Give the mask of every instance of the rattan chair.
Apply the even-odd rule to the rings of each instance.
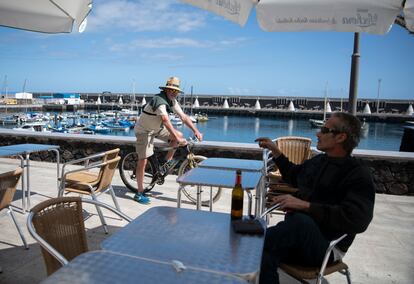
[[[338,272],[346,276],[347,282],[349,284],[351,284],[351,278],[349,270],[348,265],[341,260],[327,264],[332,251],[337,244],[344,238],[348,235],[345,234],[335,240],[331,241],[325,253],[324,258],[320,267],[309,267],[280,263],[279,268],[297,280],[302,283],[309,283],[308,280],[316,279],[316,284],[321,284],[325,276],[333,273]],[[278,210],[279,204],[275,204],[261,214],[261,218],[266,218],[268,214],[274,210]]]
[[[309,158],[311,154],[311,139],[303,137],[288,136],[284,137],[281,137],[274,140],[277,145],[281,151],[289,160],[291,162],[295,164],[302,164],[305,160]],[[268,172],[268,186],[270,194],[293,193],[299,189],[293,187],[287,183],[283,181],[281,174],[278,169]]]
[[[0,174],[0,211],[7,208],[7,212],[11,217],[14,223],[21,238],[25,248],[28,249],[28,246],[24,236],[20,227],[18,224],[12,208],[10,205],[13,200],[16,191],[16,187],[21,176],[23,171],[20,167],[15,170]]]
[[[98,163],[90,164],[86,167],[79,169],[71,170],[66,172],[62,172],[61,182],[58,196],[62,198],[64,192],[69,193],[69,192],[87,195],[90,195],[93,200],[97,200],[97,196],[102,193],[109,191],[111,195],[116,208],[120,211],[120,208],[113,189],[111,183],[118,164],[121,158],[118,156],[113,159]],[[96,180],[89,179],[90,176],[83,175],[85,170],[95,169],[99,169],[99,174]],[[107,230],[103,215],[99,207],[97,207],[97,211],[106,232]],[[79,172],[82,173],[75,179],[73,178]],[[67,181],[68,176],[72,178]],[[85,180],[80,177],[85,176]]]
[[[129,217],[112,207],[98,201],[87,199],[82,199],[79,197],[59,197],[46,200],[33,207],[30,212],[27,218],[27,227],[30,233],[36,241],[40,244],[48,275],[51,274],[76,256],[87,251],[88,247],[84,224],[82,203],[90,203],[94,205],[108,209],[129,222],[132,220]]]
[[[99,153],[79,159],[67,162],[62,166],[62,176],[64,172],[65,174],[65,170],[68,165],[72,165],[83,164],[85,168],[114,159],[118,156],[120,149],[116,148],[111,150]],[[102,173],[102,167],[98,172],[94,172],[89,169],[85,169],[74,172],[66,175],[65,180],[69,182],[75,183],[80,181],[84,182],[93,183],[97,183]]]

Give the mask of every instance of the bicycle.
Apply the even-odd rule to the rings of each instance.
[[[189,138],[186,145],[175,147],[156,147],[157,152],[149,158],[145,169],[144,182],[144,194],[152,190],[156,184],[160,185],[164,184],[166,176],[174,172],[174,171],[179,163],[178,176],[181,176],[191,169],[196,167],[201,162],[206,159],[206,157],[194,154],[192,150],[196,140]],[[138,158],[136,152],[130,152],[121,159],[120,164],[119,171],[122,181],[130,191],[137,193],[136,170],[137,162]],[[196,204],[197,197],[196,194],[197,191],[195,186],[185,186],[182,190],[187,199]],[[164,161],[159,156],[165,157],[165,155],[161,155],[160,152],[165,152],[172,149],[176,149],[173,159],[170,162]],[[216,202],[220,198],[221,192],[221,188],[213,188],[213,202]],[[209,205],[210,193],[204,195],[202,191],[201,196],[201,201],[203,206]]]

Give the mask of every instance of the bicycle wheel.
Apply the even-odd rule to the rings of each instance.
[[[131,152],[126,155],[121,161],[119,169],[120,176],[123,182],[130,191],[137,193],[138,191],[137,187],[136,174],[136,167],[138,159],[136,152]],[[147,163],[145,170],[144,181],[144,192],[148,192],[153,188],[155,184],[154,171],[154,167],[151,160],[148,158]]]
[[[178,172],[178,176],[182,175],[191,169],[197,167],[198,163],[208,158],[201,156],[194,156],[192,161],[186,159],[180,167]],[[197,196],[197,186],[191,186],[187,185],[182,189],[182,193],[193,203],[196,204]],[[208,206],[210,200],[210,189],[202,189],[201,196],[201,202],[202,206]],[[220,197],[221,193],[221,188],[213,187],[212,189],[212,195],[213,203],[217,201]]]

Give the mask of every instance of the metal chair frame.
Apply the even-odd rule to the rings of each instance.
[[[62,197],[65,191],[70,192],[74,192],[79,194],[83,194],[90,195],[93,200],[97,201],[97,194],[105,193],[109,191],[113,200],[115,206],[117,210],[121,211],[114,192],[111,182],[118,163],[121,158],[117,155],[114,159],[101,162],[90,163],[89,165],[82,168],[68,171],[65,172],[64,168],[62,168],[62,174],[61,181],[58,194],[59,197]],[[100,171],[95,180],[89,181],[82,181],[81,178],[76,180],[70,179],[68,184],[67,177],[77,173],[84,173],[85,171],[99,167]],[[99,216],[102,223],[104,227],[105,233],[108,233],[105,220],[101,211],[99,207],[96,207]],[[76,161],[80,160],[84,161],[91,157],[87,157]],[[112,165],[112,169],[108,168]]]
[[[21,229],[14,214],[14,212],[10,204],[13,200],[14,195],[16,190],[16,187],[21,176],[24,170],[20,167],[15,170],[0,174],[0,210],[7,208],[7,213],[11,218],[17,230],[24,245],[25,249],[29,248],[25,238]]]
[[[310,279],[316,279],[316,284],[321,284],[324,278],[324,276],[330,274],[334,272],[338,272],[346,276],[348,284],[351,284],[351,275],[348,266],[340,260],[340,263],[343,264],[341,269],[337,270],[333,269],[328,269],[331,268],[338,263],[337,262],[328,265],[329,258],[331,253],[334,248],[341,240],[347,236],[347,233],[336,239],[331,241],[325,253],[324,258],[320,267],[306,267],[306,270],[313,271],[315,272],[315,277]],[[281,263],[280,268],[294,278],[302,283],[309,283],[298,274],[292,273],[292,269],[297,271],[304,268],[291,265]],[[276,204],[266,210],[261,214],[261,218],[267,218],[269,213],[270,213],[274,210],[276,210],[281,206],[278,204]]]
[[[60,252],[55,248],[46,240],[41,236],[37,232],[33,222],[39,212],[57,205],[61,205],[72,202],[81,204],[86,203],[93,204],[91,205],[102,207],[114,213],[130,223],[132,219],[120,211],[104,203],[94,200],[77,197],[58,197],[50,199],[44,201],[32,208],[27,218],[27,226],[28,230],[31,235],[40,245],[44,250],[52,256],[62,265],[68,264],[68,259]],[[84,228],[84,223],[83,218],[80,225],[83,232],[82,233],[86,235]],[[48,265],[47,261],[44,255],[46,265]],[[78,210],[82,210],[81,205]],[[48,270],[49,274],[53,272]],[[48,214],[53,214],[53,212]],[[83,239],[86,241],[86,238]]]

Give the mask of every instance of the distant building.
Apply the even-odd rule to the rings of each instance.
[[[80,96],[80,94],[78,93],[56,93],[54,94],[53,95],[54,99],[61,100],[65,101],[64,102],[64,104],[71,105],[77,105],[81,103]]]
[[[14,104],[12,105],[19,104],[30,104],[32,103],[33,95],[32,93],[23,92],[21,93],[17,93],[1,94],[0,96],[2,103],[7,104]]]
[[[39,96],[38,99],[39,100],[44,104],[57,104],[64,105],[62,104],[69,105],[78,105],[81,103],[80,94],[78,93],[55,93],[55,94],[43,96]]]

